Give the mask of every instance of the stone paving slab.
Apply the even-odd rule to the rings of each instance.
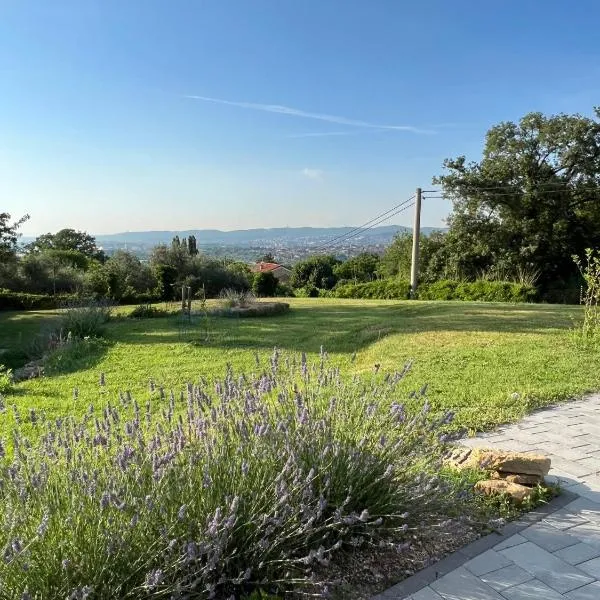
[[[584,399],[541,410],[527,416],[519,423],[502,427],[494,432],[463,440],[464,444],[473,447],[491,447],[507,450],[544,453],[552,458],[552,467],[548,480],[559,485],[564,493],[547,505],[529,513],[508,524],[500,534],[491,534],[475,542],[377,596],[373,600],[600,600],[600,393]]]

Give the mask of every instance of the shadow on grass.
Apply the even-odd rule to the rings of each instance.
[[[113,323],[109,333],[110,338],[123,343],[140,344],[166,344],[193,342],[198,346],[230,348],[271,348],[275,346],[289,350],[317,352],[322,344],[331,351],[342,352],[357,351],[389,335],[444,331],[460,332],[545,333],[552,329],[567,329],[579,311],[578,307],[570,307],[551,305],[516,305],[496,304],[408,302],[386,305],[355,302],[292,307],[288,315],[249,319],[229,319],[211,316],[207,323],[201,317],[182,326],[175,318],[141,321],[135,324]]]

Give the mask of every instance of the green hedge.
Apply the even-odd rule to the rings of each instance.
[[[537,298],[537,290],[533,287],[510,282],[488,281],[462,282],[450,280],[443,280],[428,284],[424,283],[419,285],[417,297],[421,300],[452,300],[475,301],[504,302],[534,302]],[[367,299],[396,299],[401,300],[410,298],[410,286],[408,282],[394,279],[384,279],[367,283],[353,284],[342,284],[330,291],[321,290],[319,295],[323,297]]]
[[[355,284],[344,284],[338,286],[325,295],[330,297],[341,298],[372,299],[407,299],[410,295],[410,286],[408,282],[394,279],[383,279],[371,282]]]
[[[428,284],[421,284],[418,289],[418,298],[422,300],[451,300],[474,301],[503,302],[534,302],[537,298],[537,291],[535,287],[511,282],[497,281],[486,281],[464,282],[449,280],[442,280]]]
[[[44,294],[33,294],[21,292],[16,292],[4,289],[0,289],[0,310],[42,310],[58,308],[79,299],[76,295],[60,295],[52,296]]]

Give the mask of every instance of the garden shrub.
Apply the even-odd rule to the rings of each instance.
[[[5,289],[0,289],[0,310],[44,310],[60,308],[66,303],[76,301],[78,297],[75,295],[58,295],[54,296],[43,294],[33,294],[22,292],[17,292]]]
[[[513,282],[480,280],[472,282],[449,280],[442,280],[437,282],[420,284],[418,290],[418,298],[422,300],[454,300],[500,302],[532,302],[536,300],[537,294],[536,288],[532,286]]]
[[[100,337],[103,335],[105,326],[109,319],[112,311],[112,305],[106,301],[95,301],[85,304],[72,304],[64,311],[58,328],[76,338],[93,337]]]
[[[218,316],[245,318],[269,316],[280,315],[289,312],[290,306],[289,304],[281,302],[258,302],[242,306],[234,306],[216,310],[212,313]]]
[[[301,298],[315,298],[320,296],[320,290],[316,286],[312,285],[308,285],[303,287],[297,288],[295,290],[295,296]]]
[[[44,411],[14,409],[16,429],[1,460],[0,544],[4,552],[0,567],[3,596],[13,598],[173,598],[189,591],[196,598],[239,598],[258,590],[282,595],[293,587],[297,590],[340,549],[389,541],[408,543],[415,534],[442,529],[449,515],[466,514],[468,497],[456,481],[439,476],[444,446],[440,432],[451,416],[431,413],[426,402],[418,394],[409,407],[398,404],[400,373],[362,379],[342,377],[337,367],[328,365],[325,355],[313,366],[303,357],[282,357],[275,351],[268,365],[257,362],[256,372],[235,373],[229,368],[222,381],[186,385],[172,393],[153,383],[147,398],[134,398],[126,391],[113,403],[105,393],[112,382],[100,374],[100,390],[83,417],[49,418]]]
[[[13,384],[13,377],[12,370],[4,365],[0,363],[0,395],[5,394],[12,390]]]
[[[159,308],[152,305],[148,303],[144,303],[137,306],[129,313],[128,317],[134,319],[141,319],[156,318],[165,317],[169,315],[168,311]]]
[[[275,296],[278,283],[277,278],[270,272],[259,272],[254,275],[252,286],[252,290],[255,295],[259,297],[271,297]]]
[[[401,300],[409,298],[410,294],[410,286],[408,282],[402,280],[392,279],[382,279],[366,283],[338,285],[332,292],[332,296],[338,298],[377,299],[397,299]]]

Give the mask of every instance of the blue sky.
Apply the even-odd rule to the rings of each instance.
[[[515,120],[528,111],[590,113],[594,104],[600,104],[600,5],[594,0],[562,1],[510,0],[504,2],[365,0],[0,0],[0,211],[32,215],[24,233],[38,233],[70,226],[101,234],[123,230],[357,225],[409,197],[417,185],[429,188],[445,157],[463,154],[477,160],[487,128],[502,120]],[[422,225],[441,225],[450,208],[443,200],[424,201]],[[405,212],[393,221],[409,225],[412,216]]]

